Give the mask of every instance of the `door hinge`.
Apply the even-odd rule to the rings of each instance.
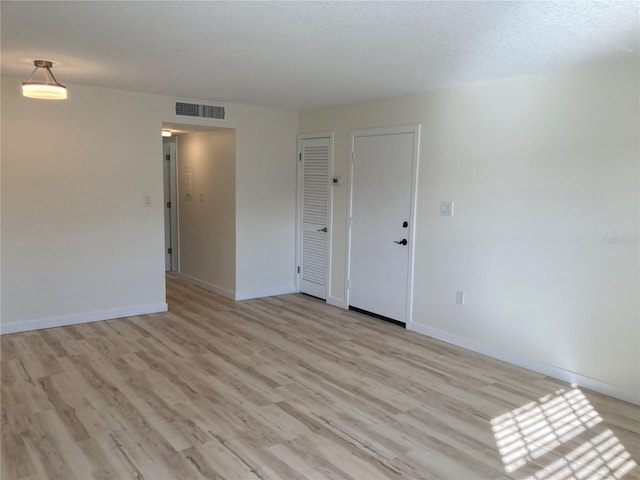
[[[170,201],[166,203],[166,207],[169,208],[173,207],[172,206],[172,205]]]
[[[172,248],[168,248],[167,251],[168,254],[172,254]]]
[[[298,266],[297,268],[297,272],[299,275],[300,271],[300,266]]]
[[[355,152],[352,152],[351,157],[351,158],[352,163],[355,159]]]
[[[350,290],[351,281],[350,280],[351,279],[347,280],[347,290]]]
[[[165,160],[168,161],[170,161],[170,154],[166,154],[165,156]]]
[[[299,153],[299,161],[302,161],[302,153]]]

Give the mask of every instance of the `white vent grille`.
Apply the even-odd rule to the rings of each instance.
[[[226,112],[224,106],[215,105],[189,102],[185,101],[175,101],[174,106],[174,111],[176,116],[185,117],[191,117],[208,119],[225,120],[226,118]]]

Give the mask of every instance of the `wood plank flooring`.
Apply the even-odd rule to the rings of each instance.
[[[553,479],[640,478],[640,408],[442,343],[356,313],[341,310],[300,294],[234,302],[169,276],[167,290],[170,312],[159,314],[1,336],[2,480],[25,479],[146,479],[150,480],[247,479],[472,479]]]

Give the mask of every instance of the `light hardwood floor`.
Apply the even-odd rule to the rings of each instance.
[[[500,479],[639,478],[640,408],[442,343],[356,313],[343,311],[301,294],[235,302],[169,277],[167,290],[170,311],[166,313],[2,336],[2,479],[146,479],[150,480],[215,479]]]

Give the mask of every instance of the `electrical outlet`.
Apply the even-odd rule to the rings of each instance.
[[[464,291],[457,291],[456,294],[456,304],[460,305],[464,305],[465,298],[465,294]]]
[[[151,205],[151,197],[148,195],[144,195],[143,200],[143,206],[146,207],[150,207]]]

